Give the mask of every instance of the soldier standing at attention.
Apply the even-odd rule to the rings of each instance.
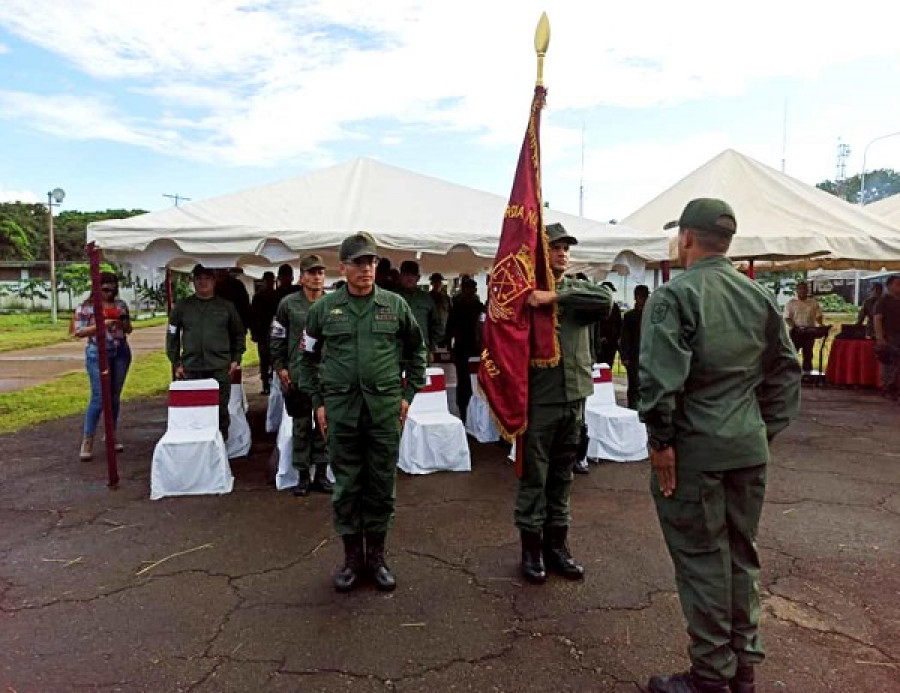
[[[307,314],[305,345],[300,371],[300,388],[310,396],[320,429],[326,434],[327,449],[336,481],[332,501],[335,527],[345,546],[345,566],[333,577],[336,591],[350,592],[364,571],[372,576],[380,590],[391,591],[397,584],[384,559],[385,537],[393,516],[400,433],[410,402],[425,382],[426,358],[423,337],[408,305],[400,296],[376,286],[374,280],[377,251],[374,238],[361,232],[345,239],[339,248],[340,270],[347,284],[315,302]]]
[[[450,299],[443,285],[445,278],[440,272],[435,272],[430,275],[429,279],[432,289],[428,292],[435,306],[438,325],[438,335],[436,339],[436,346],[440,347],[447,346],[446,341],[446,329],[450,308]]]
[[[292,413],[293,435],[292,465],[298,470],[299,481],[293,492],[295,496],[306,496],[310,487],[310,467],[315,464],[315,478],[312,484],[314,490],[330,493],[333,489],[326,476],[327,464],[323,437],[318,429],[314,430],[311,401],[308,394],[299,390],[301,363],[303,351],[302,342],[308,312],[314,302],[324,296],[325,266],[320,256],[313,254],[302,258],[300,265],[300,280],[301,290],[287,295],[279,304],[272,323],[270,339],[274,371],[279,378],[286,400],[291,400],[296,408]]]
[[[759,633],[759,558],[755,542],[765,492],[769,442],[797,416],[800,396],[800,367],[773,295],[737,271],[725,256],[737,227],[734,211],[722,200],[703,198],[689,202],[677,224],[679,261],[685,272],[653,292],[643,312],[640,357],[640,412],[650,434],[651,489],[663,535],[673,562],[682,609],[688,623],[690,671],[672,676],[654,676],[647,685],[652,693],[754,693],[754,667],[765,657]]]
[[[420,277],[420,271],[418,262],[408,260],[402,262],[400,268],[400,284],[395,291],[406,300],[418,324],[426,344],[426,348],[429,356],[437,344],[438,340],[443,338],[443,330],[440,326],[438,312],[434,302],[428,292],[419,289],[418,284]]]
[[[522,555],[521,571],[527,581],[538,584],[546,582],[546,567],[572,580],[583,579],[584,569],[571,556],[567,542],[570,519],[570,491],[582,433],[585,400],[593,391],[590,327],[607,316],[613,298],[607,288],[563,276],[569,264],[569,248],[578,242],[558,223],[547,226],[550,266],[556,281],[556,291],[532,291],[528,303],[534,308],[557,306],[560,359],[557,366],[550,368],[530,367],[529,373],[528,427],[524,435],[524,459],[515,508],[515,522],[521,533]]]
[[[230,301],[216,296],[216,272],[197,263],[192,272],[195,294],[177,302],[170,315],[166,342],[167,356],[172,365],[174,378],[178,380],[187,380],[213,378],[219,383],[219,429],[227,440],[230,420],[228,409],[231,386],[231,376],[240,366],[241,357],[245,350],[245,330],[234,304]]]

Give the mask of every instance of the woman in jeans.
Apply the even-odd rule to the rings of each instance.
[[[133,331],[127,306],[118,296],[118,277],[109,272],[101,272],[102,305],[106,329],[106,341],[109,363],[113,416],[117,423],[120,406],[120,396],[131,361],[131,352],[125,337]],[[80,454],[80,460],[91,460],[93,452],[94,435],[102,410],[102,394],[99,361],[99,351],[96,338],[96,327],[92,296],[77,308],[74,319],[72,335],[79,338],[87,338],[85,353],[86,369],[90,379],[91,395],[85,418]],[[120,451],[124,448],[117,443],[116,450]]]

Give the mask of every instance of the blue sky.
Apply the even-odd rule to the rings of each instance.
[[[603,220],[624,217],[724,149],[730,147],[779,169],[784,153],[787,173],[811,184],[835,176],[838,141],[851,145],[847,175],[860,172],[865,146],[879,135],[900,131],[900,50],[888,2],[867,3],[864,13],[844,4],[760,0],[754,3],[686,2],[609,3],[519,0],[443,2],[439,0],[160,0],[143,4],[114,0],[3,0],[0,13],[0,200],[45,201],[48,189],[61,186],[68,193],[62,209],[163,208],[173,204],[163,193],[203,199],[363,156],[500,194],[508,194],[534,83],[533,31],[541,11],[548,11],[552,36],[544,75],[550,94],[542,123],[544,199],[555,209],[578,214],[583,152],[584,215]],[[871,144],[865,166],[900,168],[900,136]]]

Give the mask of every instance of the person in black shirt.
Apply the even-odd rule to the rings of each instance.
[[[486,308],[477,295],[477,282],[466,276],[461,283],[461,293],[453,298],[447,322],[446,341],[450,346],[457,375],[457,402],[460,418],[465,422],[468,403],[472,396],[472,390],[468,367],[469,357],[480,355],[481,343],[481,317]]]
[[[263,275],[261,288],[255,293],[250,306],[250,330],[251,338],[257,345],[259,357],[259,371],[262,384],[262,395],[269,395],[272,366],[271,368],[271,354],[269,346],[269,329],[277,307],[277,297],[275,287],[275,276],[273,272],[267,270]]]
[[[613,368],[616,354],[619,348],[619,340],[622,327],[622,315],[619,307],[615,300],[606,319],[596,323],[593,334],[594,363],[605,363]],[[612,292],[616,291],[615,287],[610,281],[605,281],[600,285],[607,288]]]
[[[878,303],[875,309],[875,327],[876,349],[882,364],[882,382],[885,395],[896,399],[900,390],[900,325],[900,276],[894,274],[886,282],[887,292]]]

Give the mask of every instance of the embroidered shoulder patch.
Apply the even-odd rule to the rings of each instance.
[[[651,317],[651,323],[656,324],[662,322],[666,318],[668,311],[668,303],[661,302],[654,305]]]

